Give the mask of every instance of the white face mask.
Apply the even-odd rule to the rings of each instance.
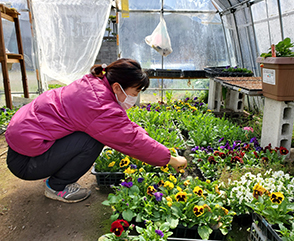
[[[137,100],[138,96],[135,96],[127,95],[121,86],[120,84],[120,87],[123,92],[126,96],[125,100],[122,102],[118,100],[117,94],[115,94],[116,98],[118,102],[121,106],[124,110],[125,108],[125,110],[130,108],[134,106]]]

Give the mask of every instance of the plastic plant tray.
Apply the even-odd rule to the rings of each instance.
[[[91,173],[96,176],[96,178],[98,186],[111,187],[109,186],[114,185],[116,186],[120,184],[122,179],[126,178],[125,177],[125,174],[121,172],[98,172],[95,170],[95,166],[92,167]]]
[[[176,69],[156,69],[156,76],[159,77],[181,77],[182,73],[182,70]]]

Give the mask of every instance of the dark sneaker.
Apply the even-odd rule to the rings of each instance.
[[[86,188],[81,188],[81,187],[78,183],[68,184],[63,191],[56,191],[50,188],[49,184],[48,183],[48,179],[46,180],[45,191],[45,196],[51,199],[58,200],[63,202],[72,203],[78,202],[83,200],[90,196],[91,192],[91,191]]]

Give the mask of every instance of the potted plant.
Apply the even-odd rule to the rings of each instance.
[[[257,62],[260,63],[261,71],[262,83],[263,95],[269,98],[280,101],[294,101],[294,88],[293,90],[294,83],[294,79],[292,78],[294,74],[294,53],[291,49],[294,45],[289,37],[284,39],[270,49],[269,53],[263,53],[257,58]],[[275,56],[277,57],[270,57]]]

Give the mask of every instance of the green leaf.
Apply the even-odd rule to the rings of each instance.
[[[108,200],[106,200],[102,202],[103,205],[110,206],[110,204]]]
[[[124,219],[129,222],[130,222],[135,215],[130,209],[126,210],[122,212],[123,219]]]
[[[175,219],[171,218],[170,221],[170,228],[173,229],[177,227],[179,223],[179,219]]]
[[[198,228],[198,232],[200,236],[203,240],[208,240],[210,235],[213,231],[212,229],[205,225],[206,226],[199,226]]]

